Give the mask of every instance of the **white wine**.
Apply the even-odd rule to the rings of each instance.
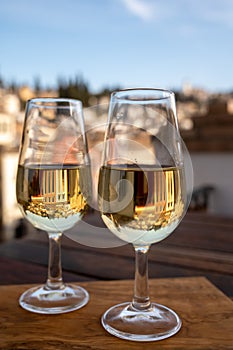
[[[80,220],[82,216],[87,209],[88,185],[88,168],[84,166],[64,165],[33,165],[23,166],[19,165],[17,176],[17,200],[22,210],[26,217],[35,227],[51,232],[61,232],[72,227],[76,222]]]
[[[142,166],[142,168],[134,165],[112,165],[110,166],[103,166],[100,171],[99,184],[99,205],[103,220],[109,229],[120,238],[136,245],[145,245],[157,242],[168,236],[178,224],[184,212],[184,180],[182,168],[176,167],[162,167]]]

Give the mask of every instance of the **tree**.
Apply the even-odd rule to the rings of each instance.
[[[34,79],[34,89],[36,94],[40,92],[41,90],[41,83],[39,75],[38,77],[37,75]]]
[[[63,78],[59,78],[58,81],[58,91],[59,97],[71,98],[78,99],[82,101],[84,107],[88,106],[88,102],[91,95],[90,91],[89,90],[88,83],[84,81],[82,77],[77,76],[73,78],[75,79],[70,78],[68,82]]]

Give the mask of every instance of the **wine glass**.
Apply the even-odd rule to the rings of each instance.
[[[99,205],[103,221],[112,232],[124,241],[132,243],[134,247],[136,258],[135,271],[134,294],[132,302],[123,303],[112,307],[104,313],[101,320],[104,328],[110,333],[121,338],[136,341],[152,341],[166,338],[178,332],[181,326],[181,321],[178,315],[172,310],[165,306],[151,302],[149,297],[147,263],[147,257],[150,246],[164,239],[173,232],[181,220],[187,207],[187,195],[182,147],[182,143],[178,128],[174,94],[170,91],[159,89],[129,89],[115,92],[111,96],[103,156],[103,162],[100,170],[98,187]]]
[[[21,296],[19,302],[22,307],[29,311],[46,314],[57,314],[72,311],[80,308],[88,302],[89,296],[86,290],[76,285],[65,285],[62,279],[61,256],[61,240],[63,231],[72,227],[80,220],[87,209],[89,192],[88,188],[89,166],[87,147],[85,136],[81,102],[73,99],[49,98],[36,98],[28,101],[27,104],[18,164],[16,192],[19,206],[24,215],[35,228],[47,231],[49,240],[49,251],[48,274],[46,284],[26,290]]]

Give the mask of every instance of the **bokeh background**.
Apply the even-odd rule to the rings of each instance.
[[[194,173],[194,192],[190,210],[206,211],[221,216],[233,216],[233,188],[232,184],[233,160],[233,0],[227,0],[72,0],[40,0],[9,0],[0,2],[0,135],[1,157],[0,167],[1,173],[0,223],[2,228],[1,240],[9,239],[15,235],[15,230],[21,217],[15,198],[15,178],[25,105],[27,100],[36,96],[70,97],[81,99],[86,110],[86,126],[87,130],[106,122],[109,98],[111,91],[122,88],[143,87],[167,88],[175,91],[181,133],[192,158]],[[88,135],[91,148],[103,139],[103,127],[97,132]]]

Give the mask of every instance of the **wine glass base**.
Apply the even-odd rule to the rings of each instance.
[[[181,320],[175,312],[167,307],[159,304],[152,303],[150,309],[141,311],[134,309],[131,303],[123,303],[112,307],[105,312],[101,320],[103,326],[110,334],[123,339],[134,341],[158,341],[169,337],[177,333],[181,327]]]
[[[78,309],[86,305],[89,300],[89,295],[87,291],[80,286],[72,285],[66,285],[62,288],[53,290],[51,289],[47,289],[45,285],[43,285],[38,287],[34,287],[24,292],[19,299],[19,303],[21,307],[29,311],[42,314],[57,314],[70,312]]]

